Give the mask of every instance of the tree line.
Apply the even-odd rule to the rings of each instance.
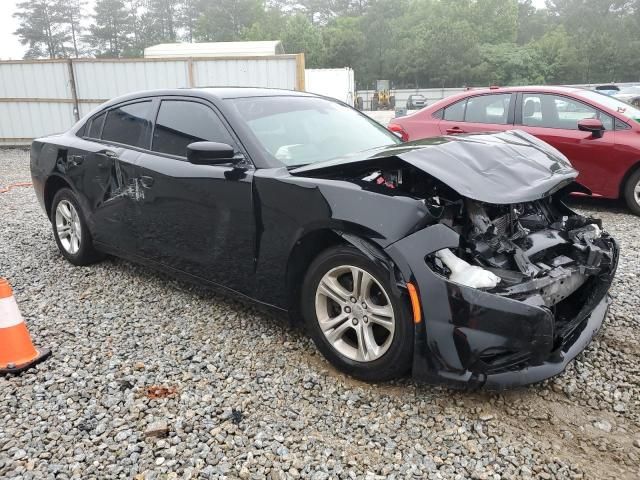
[[[591,83],[640,81],[640,0],[546,0],[546,8],[536,8],[530,0],[96,0],[94,11],[88,11],[86,0],[29,0],[19,3],[15,14],[20,25],[15,33],[27,48],[25,58],[103,57],[140,57],[147,46],[169,42],[198,42],[256,40],[282,40],[286,53],[304,52],[307,68],[353,67],[359,88],[371,88],[376,79],[390,79],[395,88],[444,87],[498,84],[503,85],[554,83]]]

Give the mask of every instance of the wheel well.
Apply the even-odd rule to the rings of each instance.
[[[630,168],[627,171],[624,175],[620,183],[619,190],[619,198],[624,200],[624,191],[628,180],[634,173],[640,169],[640,160],[637,162]]]
[[[292,321],[297,321],[300,317],[300,299],[302,284],[304,280],[304,276],[309,266],[316,257],[323,251],[333,246],[347,243],[341,236],[331,229],[324,229],[308,233],[296,242],[288,261],[287,272],[287,284],[289,311]]]
[[[70,185],[62,178],[58,176],[52,176],[47,179],[45,184],[44,191],[44,198],[45,206],[47,217],[51,218],[51,210],[53,199],[58,191],[63,188],[70,188]]]

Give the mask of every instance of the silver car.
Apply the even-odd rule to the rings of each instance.
[[[408,97],[407,104],[407,110],[418,110],[423,108],[427,106],[427,100],[425,96],[420,94],[413,94]]]

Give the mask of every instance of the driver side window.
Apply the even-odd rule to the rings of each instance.
[[[158,152],[182,157],[186,157],[187,146],[191,143],[201,141],[207,141],[223,143],[234,145],[234,141],[224,125],[212,109],[202,103],[185,100],[162,100],[156,122],[153,137],[152,150]]]

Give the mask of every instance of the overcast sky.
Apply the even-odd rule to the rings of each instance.
[[[21,59],[27,49],[19,43],[17,36],[12,33],[18,28],[18,21],[12,16],[16,9],[16,4],[23,0],[0,0],[0,4],[3,8],[0,12],[0,59]],[[87,0],[86,14],[92,13],[95,0]],[[539,8],[544,6],[544,0],[534,0],[534,2]]]
[[[17,36],[13,34],[18,27],[18,20],[13,17],[13,14],[16,10],[16,4],[24,0],[0,0],[0,4],[2,8],[0,12],[0,59],[4,60],[9,59],[22,59],[27,47],[20,44]],[[93,7],[96,0],[87,0],[86,14],[93,14]]]

